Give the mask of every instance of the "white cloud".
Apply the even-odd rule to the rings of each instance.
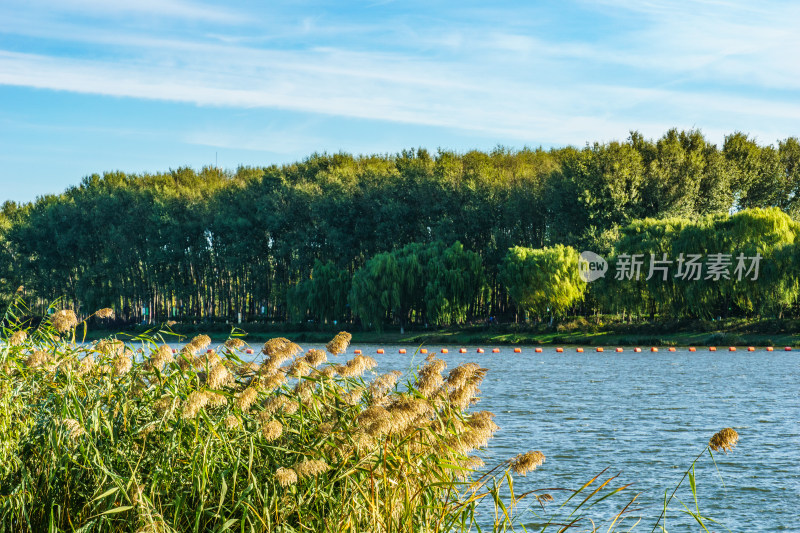
[[[760,2],[706,1],[687,2],[674,0],[656,1],[602,0],[591,4],[596,9],[611,12],[620,17],[632,14],[642,17],[629,24],[629,33],[620,39],[614,39],[614,47],[605,47],[603,51],[606,57],[644,70],[657,69],[698,80],[732,84],[742,87],[752,87],[800,90],[800,35],[797,31],[797,22],[800,18],[800,4],[793,2],[766,0]]]
[[[768,139],[788,136],[800,117],[796,91],[800,90],[800,37],[792,30],[798,13],[792,4],[772,2],[760,10],[741,3],[708,1],[698,3],[608,0],[601,8],[619,17],[636,17],[618,34],[600,42],[549,38],[535,26],[481,27],[480,21],[444,23],[441,28],[404,26],[392,20],[338,26],[299,16],[293,26],[256,33],[214,27],[214,32],[193,34],[191,38],[127,27],[86,26],[76,20],[43,19],[39,25],[23,14],[0,19],[0,31],[91,48],[96,54],[70,57],[64,52],[24,53],[0,50],[0,84],[120,97],[171,101],[202,105],[287,110],[440,127],[524,142],[579,143],[583,140],[623,138],[631,128],[657,136],[669,127],[699,127],[709,133],[744,129]],[[96,0],[67,0],[59,9],[93,11],[110,16],[132,11],[186,19],[239,21],[240,15],[226,9],[181,0],[107,3]],[[325,46],[314,37],[337,35],[361,35],[361,40],[337,47]],[[238,141],[195,136],[192,142],[225,145]],[[295,46],[264,45],[275,41],[276,32],[283,32]],[[299,141],[296,136],[281,149],[289,152]],[[256,144],[278,144],[279,139],[266,137]],[[366,51],[376,44],[393,52]]]
[[[632,128],[649,130],[653,122],[664,128],[689,121],[708,125],[708,113],[727,117],[729,125],[738,120],[744,130],[756,119],[767,118],[779,124],[800,120],[800,105],[733,96],[658,89],[643,89],[599,83],[568,87],[552,87],[525,83],[514,79],[475,79],[451,67],[419,64],[403,56],[359,54],[326,49],[301,52],[239,54],[237,62],[229,55],[214,58],[209,64],[194,61],[174,70],[168,61],[162,65],[67,59],[38,55],[0,52],[0,83],[54,90],[242,108],[271,108],[448,128],[529,142],[546,138],[558,143],[612,136],[616,137]]]

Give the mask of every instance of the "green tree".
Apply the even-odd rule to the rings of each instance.
[[[583,297],[586,289],[586,284],[579,274],[579,254],[571,247],[560,245],[538,249],[516,247],[510,248],[500,268],[500,279],[511,297],[519,308],[540,317],[549,315],[553,317],[560,316]]]

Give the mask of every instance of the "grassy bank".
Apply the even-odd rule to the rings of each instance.
[[[508,324],[491,326],[477,325],[437,329],[409,329],[402,333],[396,327],[379,331],[353,331],[353,342],[361,344],[404,344],[412,346],[442,344],[459,345],[577,345],[600,346],[738,346],[800,346],[800,320],[757,320],[735,319],[710,321],[694,320],[642,322],[629,324],[615,321],[589,320],[577,318],[551,326],[547,324]],[[235,328],[249,344],[255,344],[276,336],[290,337],[297,342],[324,343],[343,326],[309,326],[280,323],[272,324],[245,324],[234,326],[222,323],[178,324],[171,327],[177,339],[188,339],[200,333],[207,333],[215,341],[225,341]],[[134,327],[91,331],[87,336],[88,340],[100,339],[112,334],[120,333],[133,336],[144,334],[157,326],[138,325]]]

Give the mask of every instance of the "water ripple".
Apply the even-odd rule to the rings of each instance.
[[[500,430],[482,456],[489,466],[525,450],[541,450],[548,458],[535,472],[514,481],[516,492],[554,486],[577,488],[607,467],[641,494],[636,501],[651,528],[663,505],[664,491],[671,491],[714,433],[725,427],[734,427],[740,434],[740,442],[731,454],[715,453],[716,467],[706,454],[695,466],[701,513],[722,523],[721,530],[760,532],[799,530],[796,503],[800,498],[800,428],[798,424],[800,369],[798,352],[689,352],[683,348],[675,352],[604,354],[556,353],[552,347],[534,355],[532,348],[524,348],[522,353],[476,354],[473,346],[466,355],[457,353],[460,346],[447,346],[449,353],[439,355],[452,368],[463,362],[476,361],[489,369],[478,408],[495,412]],[[378,359],[380,372],[399,370],[405,372],[423,362],[421,356],[398,355],[398,346],[381,346],[387,353],[376,356],[377,345],[352,346]],[[681,518],[676,510],[670,517],[670,531],[696,530],[696,523]],[[677,495],[685,502],[694,501],[687,487],[682,486]],[[608,504],[597,511],[613,513],[620,509]]]

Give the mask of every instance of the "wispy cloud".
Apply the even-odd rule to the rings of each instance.
[[[0,83],[119,97],[151,99],[240,108],[272,108],[367,119],[450,128],[524,141],[539,139],[544,135],[559,141],[581,138],[591,139],[652,121],[674,125],[712,111],[747,122],[753,116],[767,116],[774,120],[800,120],[800,106],[718,94],[636,88],[596,83],[573,87],[532,86],[508,79],[482,80],[459,74],[452,66],[420,65],[404,57],[348,53],[329,49],[245,57],[234,63],[230,55],[225,60],[218,58],[209,65],[191,63],[175,71],[172,66],[69,59],[5,52],[0,53]]]
[[[245,22],[246,17],[229,8],[181,0],[59,0],[55,2],[44,0],[28,0],[23,3],[18,0],[5,0],[6,8],[24,6],[28,9],[32,7],[38,10],[46,10],[52,14],[80,14],[90,16],[94,18],[103,17],[115,17],[129,15],[144,15],[150,18],[166,17],[178,19],[199,20],[228,24]]]
[[[513,8],[498,6],[491,25],[469,12],[451,21],[436,16],[428,20],[401,18],[343,20],[299,13],[276,22],[263,12],[254,17],[222,7],[183,0],[102,2],[98,0],[66,0],[54,9],[112,18],[127,13],[237,25],[230,29],[207,23],[196,33],[149,31],[140,26],[91,24],[76,18],[45,17],[36,25],[37,14],[25,10],[0,19],[0,31],[66,45],[24,51],[0,51],[0,84],[109,96],[250,109],[278,109],[442,128],[525,142],[573,142],[624,135],[631,127],[658,134],[669,126],[698,127],[713,131],[742,129],[768,136],[786,134],[800,117],[800,36],[793,30],[800,8],[790,3],[769,1],[765,5],[716,1],[699,2],[611,0],[581,5],[618,23],[620,30],[602,40],[564,37],[542,25],[526,24]],[[69,51],[78,45],[89,51],[79,55]],[[493,23],[505,16],[505,26]]]
[[[797,31],[797,22],[800,18],[800,4],[794,2],[767,0],[760,2],[708,1],[684,2],[673,0],[656,1],[601,0],[591,4],[593,8],[622,17],[632,15],[640,16],[623,39],[613,39],[611,48],[616,48],[617,53],[606,56],[643,70],[658,69],[699,80],[733,84],[738,86],[761,87],[794,90],[800,89],[800,35]]]

